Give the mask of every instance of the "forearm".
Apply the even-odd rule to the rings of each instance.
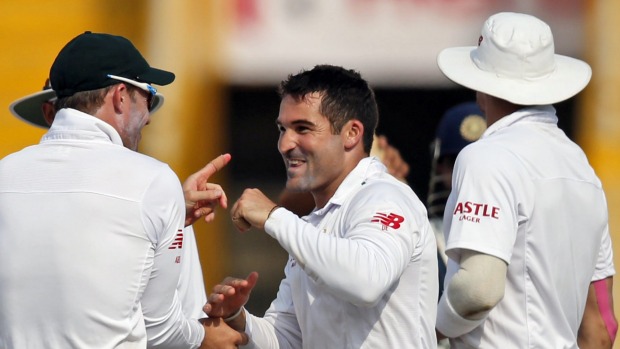
[[[400,236],[386,238],[382,237],[368,237],[340,238],[336,236],[320,232],[310,224],[294,217],[287,210],[276,210],[265,226],[267,232],[279,241],[282,246],[293,256],[306,273],[318,283],[324,285],[333,294],[346,301],[360,305],[371,305],[377,302],[385,292],[400,275],[410,259],[412,252],[406,246],[413,246],[412,241],[406,241]],[[356,284],[360,287],[350,287]]]
[[[458,270],[450,280],[447,288],[439,303],[437,321],[437,330],[448,337],[457,337],[470,331],[481,324],[489,313],[503,297],[507,267],[505,262],[495,257],[470,251],[463,251]]]
[[[590,284],[583,317],[578,333],[578,341],[579,347],[583,349],[596,348],[611,348],[615,339],[618,327],[617,321],[613,309],[613,303],[612,292],[613,278],[610,277],[605,279],[596,281]]]

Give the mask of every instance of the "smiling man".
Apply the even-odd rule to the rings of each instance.
[[[243,308],[259,276],[252,272],[247,279],[227,278],[214,289],[204,310],[212,317],[221,315],[230,326],[249,335],[251,348],[436,348],[434,324],[438,288],[436,246],[424,206],[409,187],[389,174],[378,158],[368,157],[378,119],[378,111],[373,91],[357,72],[334,66],[322,65],[289,77],[280,87],[281,105],[276,123],[280,132],[278,147],[287,169],[287,190],[311,192],[316,208],[308,215],[300,218],[288,210],[277,206],[257,189],[247,189],[232,208],[232,219],[238,229],[244,231],[252,227],[266,230],[290,255],[277,296],[263,318],[251,315]]]

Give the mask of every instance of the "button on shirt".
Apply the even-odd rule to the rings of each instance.
[[[315,211],[302,219],[282,208],[275,210],[265,224],[265,231],[277,240],[290,255],[276,300],[271,305],[263,318],[248,316],[246,330],[252,339],[249,347],[268,348],[435,348],[436,344],[434,327],[438,289],[436,247],[434,236],[427,219],[425,208],[409,187],[387,174],[384,166],[375,158],[365,158],[346,178],[324,208]]]
[[[57,114],[53,125],[40,143],[8,156],[0,162],[0,348],[143,348],[147,345],[164,344],[168,347],[198,347],[205,331],[197,320],[186,320],[176,291],[181,265],[185,205],[179,180],[167,165],[149,157],[124,148],[119,135],[111,126],[96,118],[72,109],[62,109]]]
[[[505,296],[477,329],[451,341],[453,348],[577,348],[576,340],[590,282],[615,274],[609,232],[606,200],[601,184],[580,148],[570,140],[558,127],[554,107],[542,106],[523,109],[501,119],[489,127],[481,139],[465,148],[458,156],[453,173],[453,190],[449,198],[444,217],[448,256],[457,261],[461,249],[468,249],[498,257],[508,264]],[[451,278],[458,266],[450,260],[447,279]]]

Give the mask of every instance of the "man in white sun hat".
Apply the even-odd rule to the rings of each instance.
[[[615,273],[609,231],[606,199],[600,181],[589,164],[583,151],[558,128],[553,104],[573,97],[588,84],[592,71],[585,62],[554,53],[554,40],[549,26],[533,16],[514,13],[497,13],[484,23],[477,47],[460,47],[445,49],[438,56],[438,66],[448,78],[477,92],[477,101],[485,115],[489,126],[480,139],[464,148],[458,156],[453,173],[452,189],[444,215],[444,233],[447,241],[446,252],[449,258],[445,292],[440,301],[437,320],[437,333],[451,338],[451,348],[586,348],[589,340],[597,339],[611,348],[618,326],[613,312],[612,277]]]

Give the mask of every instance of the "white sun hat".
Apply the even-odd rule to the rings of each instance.
[[[588,84],[592,73],[589,65],[583,61],[562,55],[555,54],[553,36],[550,27],[538,18],[525,14],[505,12],[493,15],[484,23],[477,46],[447,48],[439,53],[437,60],[439,68],[449,79],[462,86],[500,98],[519,105],[544,105],[557,103],[576,95]]]
[[[12,102],[9,106],[10,112],[16,117],[32,125],[44,128],[50,128],[46,121],[41,107],[44,102],[56,100],[56,94],[49,84],[49,80],[47,80],[43,90],[20,98]],[[164,96],[158,92],[154,97],[153,107],[149,114],[152,114],[162,106],[164,102]]]

